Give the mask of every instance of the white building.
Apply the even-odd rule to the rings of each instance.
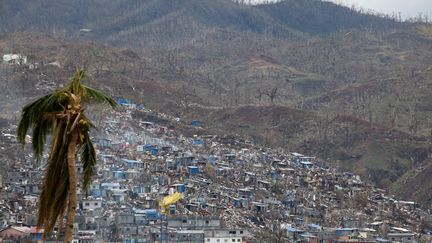
[[[245,237],[250,237],[251,235],[249,231],[248,230],[238,229],[224,230],[226,229],[220,229],[218,230],[206,230],[205,233],[205,238],[204,242],[207,243],[228,243],[239,242],[243,242]]]
[[[98,209],[102,207],[102,199],[83,199],[81,205],[82,209],[85,210],[93,210]]]
[[[205,237],[205,243],[227,243],[238,242],[242,242],[242,237]]]
[[[27,56],[26,56],[19,54],[7,54],[3,55],[3,63],[6,64],[17,64],[15,65],[27,64]]]
[[[120,184],[118,183],[102,183],[101,185],[102,189],[109,190],[119,190],[120,188]]]

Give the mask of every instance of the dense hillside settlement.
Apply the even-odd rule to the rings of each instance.
[[[427,242],[431,239],[428,231],[432,218],[428,211],[422,210],[416,202],[397,200],[383,190],[364,182],[357,174],[337,172],[326,166],[327,162],[315,157],[294,152],[256,146],[254,142],[228,136],[224,137],[207,134],[200,120],[186,121],[147,109],[142,105],[134,104],[124,99],[119,99],[123,107],[116,112],[99,117],[97,121],[100,128],[93,136],[97,144],[98,160],[97,172],[88,192],[79,192],[79,208],[75,224],[74,237],[79,242],[336,242]],[[0,237],[6,241],[41,239],[43,229],[35,229],[35,214],[44,164],[36,165],[28,154],[9,162],[13,167],[1,181],[1,207],[0,222],[3,228],[0,232]],[[16,128],[13,123],[1,130],[2,150],[18,149],[13,132]],[[158,203],[164,197],[176,192],[182,193],[182,198],[170,205],[166,215],[162,214]],[[188,137],[181,132],[202,134]],[[137,112],[148,120],[134,118]]]
[[[173,242],[227,243],[232,242],[265,243],[291,242],[296,243],[432,243],[432,114],[432,25],[427,14],[404,20],[401,14],[381,14],[369,10],[341,5],[334,1],[308,0],[253,1],[245,0],[108,0],[13,0],[0,3],[0,242],[65,242],[82,243],[122,242],[126,243]],[[93,171],[77,160],[78,188],[90,181],[89,190],[77,190],[78,202],[67,209],[67,213],[76,211],[75,221],[59,220],[48,212],[42,227],[37,227],[39,206],[61,214],[61,199],[75,198],[73,193],[58,195],[56,188],[74,188],[74,180],[59,176],[61,183],[42,184],[50,161],[63,161],[58,168],[65,176],[73,159],[49,160],[50,135],[45,142],[24,132],[17,132],[24,105],[55,91],[63,91],[75,70],[84,71],[83,84],[101,91],[112,106],[117,102],[117,109],[109,110],[96,102],[95,96],[88,96],[89,106],[75,106],[76,124],[82,121],[77,113],[84,112],[95,126],[88,137],[89,121],[79,140],[93,141],[96,151],[97,163]],[[41,161],[33,152],[35,143],[47,145]],[[54,195],[54,206],[39,201],[44,195]],[[52,194],[41,194],[43,188],[55,188]],[[58,107],[70,107],[62,102]]]

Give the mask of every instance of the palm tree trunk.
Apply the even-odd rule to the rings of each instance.
[[[71,137],[69,141],[67,155],[68,168],[69,178],[69,197],[66,226],[64,241],[66,243],[72,242],[73,232],[73,225],[76,212],[77,200],[77,182],[76,159],[76,150],[78,139],[78,132],[73,130],[70,135]]]

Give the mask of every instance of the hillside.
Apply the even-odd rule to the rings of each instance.
[[[93,78],[90,82],[115,97],[126,97],[154,109],[169,113],[186,121],[197,119],[205,121],[206,129],[221,133],[241,134],[264,146],[282,147],[308,153],[313,152],[327,162],[344,170],[352,170],[407,199],[416,199],[430,207],[431,197],[423,190],[411,191],[410,185],[423,183],[427,189],[431,184],[424,175],[432,165],[430,158],[430,137],[432,113],[429,95],[432,91],[432,67],[431,52],[432,26],[425,24],[398,23],[387,17],[373,15],[322,1],[289,0],[273,4],[252,6],[239,4],[226,0],[162,0],[90,1],[38,0],[32,1],[1,1],[0,32],[0,54],[21,53],[27,55],[31,63],[38,63],[38,69],[30,69],[26,66],[0,65],[2,84],[0,104],[2,118],[12,121],[18,116],[19,107],[28,100],[63,84],[77,66],[84,66]]]
[[[302,1],[296,0],[283,1],[275,4],[253,6],[239,4],[229,0],[178,0],[164,1],[152,0],[140,1],[136,0],[116,1],[92,1],[39,0],[30,2],[23,0],[16,1],[2,1],[0,8],[3,14],[0,18],[0,32],[4,33],[23,30],[41,30],[49,32],[54,35],[73,36],[82,35],[119,44],[142,45],[146,42],[156,43],[161,41],[165,43],[176,41],[186,41],[200,36],[212,30],[227,29],[263,34],[275,37],[303,38],[310,35],[334,33],[346,29],[359,28],[384,29],[401,25],[393,20],[355,11],[332,3],[313,0]],[[80,29],[90,29],[92,32],[80,32]]]
[[[150,74],[154,72],[148,67],[143,71],[144,67],[148,65],[148,61],[144,58],[140,58],[137,54],[130,50],[103,46],[92,43],[70,41],[60,38],[52,38],[42,34],[30,33],[19,33],[0,38],[0,53],[22,53],[28,57],[28,65],[14,65],[0,64],[0,71],[2,80],[0,94],[0,105],[3,111],[1,115],[10,118],[18,116],[20,107],[30,99],[60,87],[66,83],[71,73],[78,67],[84,67],[90,76],[87,82],[102,89],[113,97],[127,97],[141,103],[140,97],[144,96],[155,103],[161,103],[163,97],[171,89],[158,86],[158,81],[152,78],[159,78]]]
[[[315,35],[318,34],[327,34],[334,33],[341,30],[352,29],[365,29],[382,30],[396,27],[401,24],[398,23],[393,19],[387,16],[379,16],[362,11],[355,11],[327,1],[303,0],[286,0],[272,4],[262,4],[255,7],[270,16],[276,21],[300,31]]]

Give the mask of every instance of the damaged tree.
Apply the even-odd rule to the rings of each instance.
[[[77,187],[76,154],[80,151],[80,160],[84,168],[83,181],[83,189],[87,191],[96,162],[96,156],[94,148],[89,136],[89,130],[94,126],[84,114],[84,103],[92,101],[106,103],[115,108],[115,101],[102,93],[81,83],[85,72],[79,69],[65,88],[44,96],[25,106],[22,110],[22,114],[17,133],[19,142],[24,144],[27,131],[32,129],[32,147],[38,162],[41,158],[47,134],[51,133],[51,148],[47,163],[47,167],[39,202],[39,207],[37,227],[45,229],[44,238],[51,232],[58,221],[61,229],[66,211],[67,217],[64,242],[71,242],[77,202]]]

